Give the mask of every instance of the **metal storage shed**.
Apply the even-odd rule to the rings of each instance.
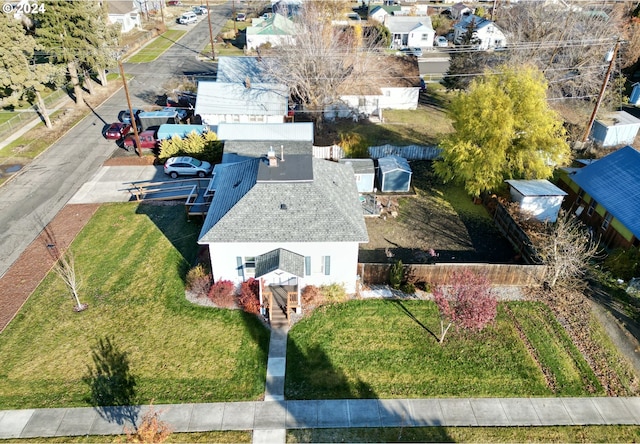
[[[607,118],[599,119],[594,122],[591,134],[593,140],[605,147],[627,144],[632,144],[640,128],[640,119],[639,119],[624,111],[618,111],[605,116]]]
[[[520,204],[520,212],[530,216],[537,220],[542,221],[556,222],[563,199],[568,194],[547,180],[506,180],[510,187],[511,200]]]
[[[375,177],[375,171],[373,159],[340,159],[339,162],[345,164],[350,164],[353,168],[359,193],[373,193]]]
[[[378,184],[379,182],[381,192],[408,192],[410,188],[412,172],[407,160],[401,156],[391,155],[378,159]]]

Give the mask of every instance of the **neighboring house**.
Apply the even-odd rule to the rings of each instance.
[[[276,46],[284,44],[291,44],[294,42],[295,30],[295,25],[293,21],[280,14],[276,13],[266,18],[258,18],[252,20],[252,25],[246,28],[246,45],[248,50],[254,50],[258,48],[262,45],[269,44],[272,46]]]
[[[112,24],[120,24],[121,28],[121,33],[126,33],[136,28],[142,28],[140,11],[136,3],[132,0],[108,0],[107,3],[108,16],[109,20]]]
[[[348,294],[356,291],[359,244],[369,241],[352,167],[314,157],[309,154],[285,156],[284,160],[275,152],[265,152],[261,157],[235,163],[218,165],[212,178],[213,199],[197,242],[209,248],[212,275],[215,280],[230,280],[237,285],[252,277],[260,280],[260,303],[268,302],[263,298],[265,292],[276,293],[276,289],[284,289],[290,294],[285,304],[292,300],[301,308],[301,290],[307,285],[343,284]]]
[[[380,5],[374,7],[369,10],[368,16],[370,20],[373,20],[379,23],[384,23],[385,19],[388,15],[393,15],[393,12],[401,10],[401,7],[397,5],[389,6],[384,5]]]
[[[408,192],[410,189],[412,171],[407,160],[401,156],[391,155],[378,159],[378,181],[381,192]]]
[[[432,47],[434,41],[435,33],[430,17],[400,16],[385,16],[384,25],[389,29],[391,36],[391,48],[397,49],[409,47]]]
[[[629,98],[629,104],[637,106],[640,105],[640,83],[634,83],[632,86],[632,91]]]
[[[352,165],[358,190],[361,193],[370,193],[374,191],[375,173],[375,169],[373,159],[340,159],[339,163]]]
[[[457,20],[465,16],[467,16],[473,14],[474,10],[468,6],[463,3],[456,3],[450,8],[451,12],[451,18],[455,20]]]
[[[609,114],[605,117],[594,121],[592,129],[590,133],[592,140],[603,147],[611,147],[621,145],[632,144],[634,141],[640,128],[640,120],[632,115],[624,111],[616,111]]]
[[[288,111],[288,90],[284,85],[244,82],[246,83],[231,83],[202,81],[198,83],[198,89],[195,110],[195,114],[200,116],[204,125],[217,125],[222,122],[249,123],[282,123]]]
[[[567,193],[562,190],[547,180],[506,180],[510,188],[511,201],[519,203],[520,212],[526,219],[533,218],[539,221],[547,221],[552,223],[556,222],[563,200]]]
[[[392,55],[371,63],[372,71],[367,77],[368,82],[362,82],[361,77],[355,76],[353,81],[348,81],[340,92],[341,102],[327,107],[325,111],[325,118],[330,119],[337,117],[349,117],[363,115],[380,115],[382,109],[416,109],[418,104],[420,85],[420,78],[417,60],[412,57],[400,57]],[[225,82],[242,84],[248,78],[252,84],[260,81],[270,83],[275,82],[265,72],[260,57],[220,57],[217,76],[219,82]],[[379,68],[384,65],[384,69]]]
[[[469,27],[472,26],[476,29],[473,33],[472,42],[479,50],[485,50],[499,48],[506,46],[506,38],[504,34],[493,21],[473,15],[469,15],[463,17],[458,23],[454,25],[454,43],[458,44],[462,43]]]
[[[581,168],[561,169],[565,172],[559,178],[558,185],[569,194],[565,202],[565,207],[578,216],[584,222],[593,228],[596,236],[608,246],[627,248],[640,246],[640,173],[640,153],[631,146],[627,146]]]

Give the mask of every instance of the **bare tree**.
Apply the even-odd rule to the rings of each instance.
[[[316,123],[320,124],[324,110],[340,103],[340,96],[348,91],[355,95],[365,84],[367,69],[374,61],[371,55],[372,46],[364,37],[360,25],[336,24],[335,10],[328,8],[326,2],[318,1],[303,2],[298,14],[294,16],[296,27],[296,35],[289,44],[278,45],[262,58],[264,68],[275,80],[288,86],[292,98],[300,103]],[[376,65],[378,71],[382,70],[383,62]]]
[[[629,21],[624,17],[629,14],[621,4],[591,10],[583,5],[573,5],[563,2],[552,4],[545,2],[527,2],[518,4],[507,10],[502,11],[497,22],[507,33],[510,44],[508,54],[510,64],[517,66],[526,62],[535,64],[544,73],[549,85],[551,98],[559,98],[570,97],[583,98],[597,95],[607,66],[605,59],[607,52],[612,49],[616,38],[624,34]]]
[[[555,223],[546,223],[540,232],[530,233],[530,237],[540,256],[547,268],[545,275],[544,285],[552,290],[558,287],[574,289],[584,286],[581,278],[587,271],[591,260],[598,256],[600,252],[599,244],[593,237],[592,232],[572,214],[560,214]]]
[[[65,284],[70,291],[76,303],[73,309],[77,312],[85,311],[88,307],[88,304],[80,302],[79,295],[79,290],[82,284],[76,272],[75,261],[74,255],[69,250],[60,256],[53,269],[55,272]]]

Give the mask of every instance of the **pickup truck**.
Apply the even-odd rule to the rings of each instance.
[[[156,134],[157,130],[153,129],[140,132],[139,135],[140,144],[142,149],[155,149],[159,147],[159,142],[156,138]],[[129,134],[124,140],[123,144],[124,148],[128,151],[132,151],[136,148],[135,138],[133,134]]]

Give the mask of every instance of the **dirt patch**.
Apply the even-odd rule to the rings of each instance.
[[[475,204],[459,189],[441,185],[432,173],[430,161],[412,162],[414,194],[401,196],[383,195],[378,194],[377,198],[382,208],[381,217],[366,219],[369,242],[360,246],[359,262],[377,263],[400,259],[405,263],[424,263],[429,261],[429,249],[433,249],[438,256],[436,260],[440,262],[465,263],[475,262],[488,263],[513,263],[516,255],[508,241],[501,235],[484,207]]]

